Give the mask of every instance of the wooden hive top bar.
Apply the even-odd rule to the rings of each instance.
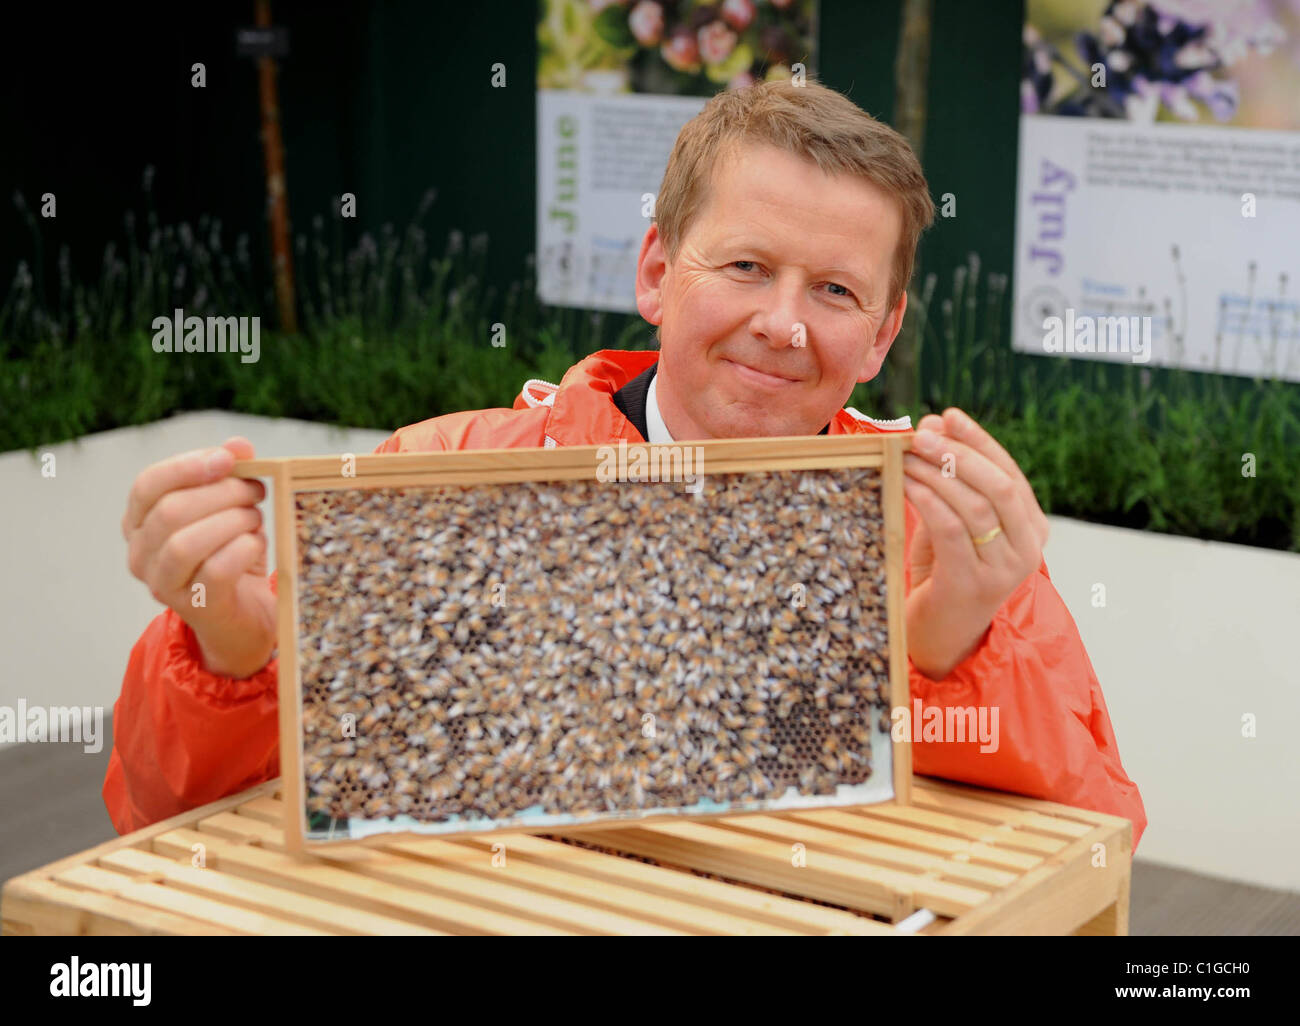
[[[555,480],[595,476],[602,462],[618,455],[619,443],[597,446],[565,446],[548,449],[486,449],[425,453],[363,454],[351,456],[346,478],[343,474],[344,456],[240,460],[235,463],[233,475],[243,477],[287,475],[296,489],[355,487],[360,483],[397,486],[408,476],[426,483],[463,483],[524,480]],[[729,439],[680,444],[673,447],[703,451],[703,473],[723,473],[765,469],[823,469],[845,466],[881,466],[888,459],[899,459],[910,447],[911,433],[876,435],[798,436],[755,439]],[[655,448],[645,443],[624,443],[626,449]]]

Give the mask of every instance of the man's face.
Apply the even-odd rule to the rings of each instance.
[[[826,175],[815,164],[767,144],[746,144],[718,163],[708,197],[671,264],[653,223],[642,242],[637,279],[638,308],[645,320],[660,327],[661,354],[656,379],[657,400],[667,428],[676,440],[753,436],[817,434],[847,401],[855,384],[874,377],[900,327],[907,297],[887,307],[893,257],[901,232],[901,212],[888,194],[862,179]]]

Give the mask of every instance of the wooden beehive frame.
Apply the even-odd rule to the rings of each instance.
[[[304,833],[303,713],[299,660],[298,551],[294,495],[300,492],[596,479],[607,446],[579,446],[548,449],[511,449],[236,461],[235,476],[269,478],[272,482],[278,572],[280,755],[287,808],[301,813],[287,817],[285,838],[292,851],[314,844]],[[907,708],[909,700],[904,614],[904,517],[902,455],[910,446],[910,435],[890,434],[722,440],[697,443],[702,455],[701,471],[707,474],[873,467],[880,472],[887,596],[890,706]],[[892,744],[892,779],[895,802],[906,805],[910,802],[911,763],[910,745],[904,740]],[[627,820],[590,826],[627,825]]]

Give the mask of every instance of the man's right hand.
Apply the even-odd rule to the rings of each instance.
[[[266,576],[267,541],[257,503],[266,495],[262,483],[229,476],[235,459],[253,458],[253,445],[246,439],[235,436],[219,447],[186,452],[147,467],[134,480],[122,524],[130,572],[148,586],[154,598],[173,609],[195,632],[206,671],[235,678],[250,677],[267,664],[277,644],[276,600]]]

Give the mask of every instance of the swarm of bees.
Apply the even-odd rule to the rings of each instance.
[[[299,653],[308,811],[340,819],[489,820],[504,824],[538,815],[587,815],[696,807],[712,801],[739,812],[788,794],[827,795],[871,777],[873,724],[886,724],[889,692],[884,543],[878,470],[849,469],[705,475],[698,496],[670,483],[532,482],[492,485],[333,490],[297,493]]]

